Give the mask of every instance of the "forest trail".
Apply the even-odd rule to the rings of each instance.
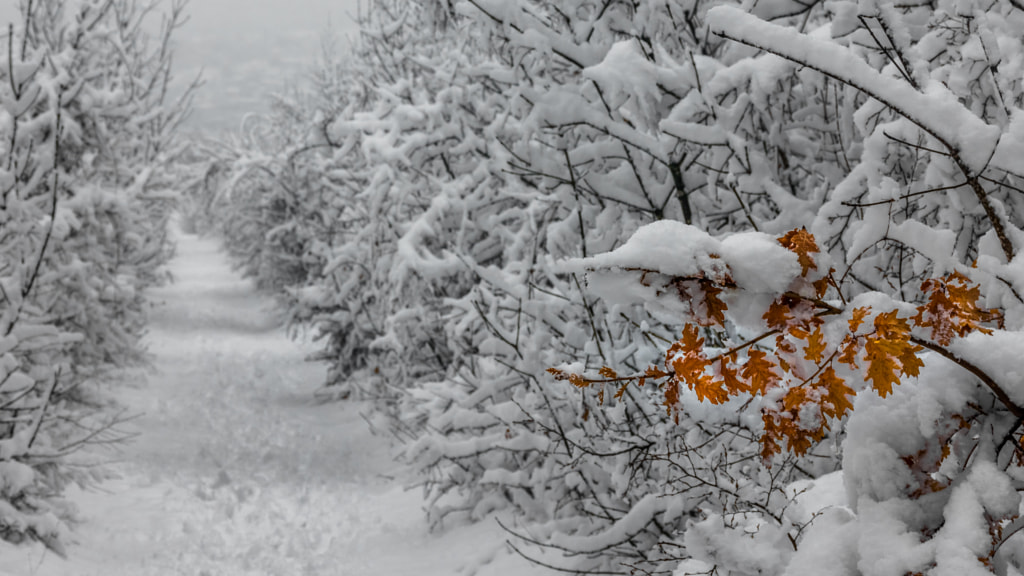
[[[0,542],[0,575],[87,576],[381,575],[496,575],[534,573],[535,569],[504,551],[505,534],[492,522],[432,535],[426,528],[420,491],[404,489],[403,469],[392,462],[388,442],[369,433],[356,403],[317,404],[312,394],[324,379],[324,367],[303,361],[313,346],[288,339],[268,300],[257,294],[251,283],[232,271],[216,242],[176,231],[177,255],[169,266],[176,281],[149,294],[153,307],[147,344],[156,366],[148,381],[127,386],[116,394],[139,418],[132,423],[140,437],[113,457],[119,477],[91,490],[70,492],[81,516],[65,561],[37,545],[17,547]]]

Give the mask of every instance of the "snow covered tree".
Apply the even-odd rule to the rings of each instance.
[[[264,285],[287,286],[292,317],[315,324],[327,342],[325,354],[334,365],[332,384],[336,394],[348,394],[352,385],[360,395],[392,399],[408,383],[425,377],[442,378],[455,354],[448,348],[442,302],[451,295],[464,293],[467,282],[453,277],[470,275],[453,256],[421,275],[411,264],[434,261],[420,247],[430,230],[420,219],[453,218],[445,200],[459,193],[443,189],[454,179],[467,178],[478,164],[470,159],[479,152],[463,137],[472,127],[465,118],[448,114],[452,105],[473,106],[477,95],[449,85],[450,75],[459,71],[459,39],[445,35],[441,17],[407,2],[380,3],[368,14],[358,58],[353,64],[324,63],[313,96],[281,97],[268,120],[258,124],[259,136],[228,153],[222,182],[198,197],[213,198],[213,205],[249,216],[223,219],[230,245]],[[284,259],[296,264],[296,274],[282,274]],[[298,122],[307,127],[306,133],[288,132]]]
[[[187,109],[188,94],[176,105],[164,105],[170,75],[170,35],[181,20],[183,4],[174,5],[155,44],[148,42],[142,23],[153,7],[121,0],[96,0],[70,5],[58,0],[23,1],[19,25],[11,25],[0,50],[0,137],[1,238],[0,247],[0,461],[3,488],[0,494],[0,537],[14,541],[36,539],[62,554],[63,522],[72,512],[59,498],[67,482],[87,482],[98,473],[75,453],[85,444],[113,442],[122,436],[116,429],[118,419],[100,385],[109,368],[142,360],[139,340],[146,319],[141,290],[160,279],[159,267],[170,253],[162,231],[170,206],[166,167],[174,153],[173,130]]]

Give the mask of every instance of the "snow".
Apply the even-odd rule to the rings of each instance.
[[[773,523],[755,514],[737,513],[726,518],[716,514],[711,515],[705,520],[691,524],[684,536],[685,549],[695,559],[703,563],[718,565],[717,573],[738,574],[777,574],[783,569],[792,550],[785,532]]]
[[[803,64],[857,88],[898,111],[903,116],[952,147],[972,174],[980,172],[991,159],[999,140],[1000,128],[987,124],[958,102],[955,96],[949,89],[937,82],[932,81],[920,92],[903,80],[886,76],[875,70],[852,51],[840,45],[803,34],[796,30],[771,24],[731,6],[717,6],[708,11],[707,22],[711,30],[726,37],[752,45],[771,53]]]
[[[780,292],[785,290],[800,273],[800,267],[795,254],[781,246],[776,239],[766,234],[751,232],[731,235],[721,240],[710,235],[696,227],[672,220],[662,220],[640,227],[625,244],[610,252],[583,259],[566,260],[564,266],[567,271],[592,272],[607,270],[647,271],[687,278],[706,278],[722,285],[735,283],[745,290],[753,292]]]
[[[661,94],[658,87],[659,75],[658,67],[643,54],[636,40],[631,39],[614,43],[601,63],[585,68],[582,72],[583,76],[595,81],[608,88],[614,93],[628,93],[637,96],[641,108],[651,102],[659,102]]]
[[[977,366],[984,366],[986,371],[1017,405],[1024,405],[1024,387],[1020,381],[1020,354],[1024,333],[998,330],[989,335],[977,332],[953,341],[948,348],[953,353]]]
[[[696,227],[669,220],[664,220],[649,224],[638,229],[626,244],[611,252],[569,262],[570,266],[578,262],[581,266],[575,271],[595,270],[606,268],[650,270],[669,275],[687,277],[706,277],[725,284],[729,269],[716,252],[720,250],[720,243],[705,232]]]
[[[175,231],[179,253],[170,268],[176,282],[149,293],[153,308],[147,344],[156,361],[147,381],[118,385],[117,395],[138,418],[134,422],[139,440],[117,453],[106,453],[118,477],[90,490],[72,489],[68,495],[81,511],[66,561],[36,545],[0,544],[0,575],[85,576],[378,575],[529,574],[540,570],[505,549],[506,534],[493,519],[434,533],[426,525],[421,492],[405,489],[412,479],[391,457],[394,452],[385,439],[369,434],[358,403],[317,404],[312,393],[324,382],[324,367],[304,361],[313,344],[288,340],[268,301],[232,271],[214,242]]]
[[[633,505],[629,512],[618,520],[602,533],[585,536],[580,536],[557,534],[552,540],[552,544],[557,547],[588,552],[597,552],[627,540],[642,532],[647,525],[656,519],[657,515],[665,511],[671,499],[652,494],[647,494],[638,502]]]
[[[780,245],[777,239],[768,235],[754,232],[743,232],[730,235],[722,241],[722,255],[728,262],[736,283],[748,292],[767,293],[776,293],[785,291],[800,273],[801,268],[796,255]]]
[[[610,303],[618,305],[643,304],[648,313],[671,324],[690,313],[689,304],[680,300],[672,278],[704,278],[723,286],[735,286],[743,291],[742,297],[724,296],[729,308],[728,317],[738,326],[755,330],[762,328],[764,309],[775,295],[788,289],[800,275],[801,269],[796,254],[782,246],[774,236],[758,232],[737,233],[720,238],[714,237],[696,227],[672,220],[662,220],[642,226],[621,246],[612,251],[585,258],[567,259],[560,264],[566,272],[586,273],[588,288],[592,293]]]

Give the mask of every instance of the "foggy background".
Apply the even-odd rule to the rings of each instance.
[[[302,82],[321,54],[321,39],[326,34],[334,35],[337,49],[345,51],[356,30],[353,19],[358,12],[359,0],[191,0],[187,6],[188,22],[175,33],[175,76],[177,86],[184,86],[202,70],[205,83],[195,97],[195,109],[188,125],[190,129],[217,132],[238,128],[245,114],[266,112],[270,94]],[[18,0],[0,0],[0,23],[5,28],[17,15]],[[160,7],[165,10],[170,7],[170,0],[161,0]]]

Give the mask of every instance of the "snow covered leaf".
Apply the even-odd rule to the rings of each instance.
[[[723,292],[723,288],[707,282],[702,282],[700,285],[702,292],[702,298],[697,309],[699,313],[697,316],[698,323],[703,326],[721,326],[725,324],[725,311],[729,309],[725,302],[720,299],[719,295]]]
[[[976,306],[980,296],[980,287],[969,285],[969,280],[959,272],[953,272],[944,277],[928,279],[923,282],[921,288],[928,298],[928,302],[918,307],[918,313],[914,318],[915,324],[922,327],[931,328],[931,338],[942,345],[948,345],[955,337],[962,337],[974,331],[991,334],[991,330],[981,325],[985,322],[990,322],[998,317],[998,311],[994,309],[983,309]]]
[[[696,392],[700,400],[708,399],[711,403],[716,404],[724,402],[728,396],[727,392],[707,373],[710,363],[703,351],[704,339],[699,336],[697,326],[690,324],[684,328],[682,338],[670,347],[666,355],[666,366],[671,367],[674,372],[672,391],[677,395],[678,383],[685,383],[688,387]],[[666,398],[667,404],[670,399]]]
[[[828,366],[820,375],[814,385],[827,391],[823,397],[822,411],[824,415],[830,418],[841,418],[853,408],[851,397],[855,396],[855,391],[846,384],[845,380],[838,377],[832,366]]]
[[[805,354],[803,359],[816,363],[821,363],[824,359],[824,354],[827,348],[827,343],[826,343],[820,326],[816,326],[813,332],[808,335],[806,347],[804,349]]]
[[[841,364],[845,364],[852,368],[857,368],[857,356],[862,347],[861,343],[861,339],[853,337],[849,334],[844,337],[844,339],[840,346],[840,352],[836,360]]]
[[[769,328],[776,330],[784,330],[790,323],[793,319],[792,310],[790,306],[791,302],[787,302],[786,297],[784,296],[773,301],[768,310],[763,317],[766,321]]]
[[[751,350],[748,354],[747,362],[744,365],[741,373],[744,379],[748,382],[751,393],[762,394],[777,385],[781,378],[776,371],[777,365],[767,358],[767,353],[761,350]]]
[[[849,329],[852,335],[856,333],[871,309],[864,307],[854,308],[850,321],[849,319]]]
[[[737,369],[735,367],[736,359],[734,355],[721,358],[716,365],[717,374],[729,395],[735,396],[744,393],[749,392],[750,388],[748,382],[740,379]]]
[[[802,276],[806,276],[810,270],[817,268],[814,258],[811,255],[820,251],[813,236],[804,228],[799,228],[789,232],[779,239],[779,243],[784,247],[796,253],[802,270]]]
[[[898,312],[894,310],[878,314],[874,320],[875,332],[866,337],[864,347],[864,359],[867,363],[867,376],[876,392],[884,398],[892,392],[892,386],[899,383],[900,375],[917,376],[923,363],[917,355],[923,348],[910,342],[910,326],[908,320],[897,316]]]

